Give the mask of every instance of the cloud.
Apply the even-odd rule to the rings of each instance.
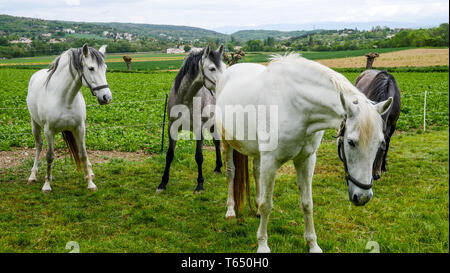
[[[80,6],[80,0],[67,0],[65,1],[68,6]]]
[[[3,13],[19,16],[37,17],[47,19],[94,22],[124,22],[158,24],[183,25],[202,27],[210,29],[222,26],[252,26],[266,24],[298,24],[328,22],[360,22],[383,21],[413,23],[419,21],[435,23],[440,20],[448,20],[449,4],[448,0],[401,0],[397,1],[385,0],[352,0],[344,1],[306,0],[285,0],[281,1],[271,0],[233,0],[221,1],[199,0],[132,0],[128,1],[118,0],[98,0],[94,1],[66,0],[42,0],[38,1],[24,0],[10,1],[0,0],[0,6]]]

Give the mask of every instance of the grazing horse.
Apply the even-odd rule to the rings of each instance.
[[[382,172],[386,172],[387,156],[391,137],[395,130],[397,121],[400,115],[401,101],[400,92],[394,77],[386,71],[372,70],[366,70],[358,76],[355,82],[355,86],[371,100],[375,102],[380,102],[385,100],[390,97],[393,97],[393,102],[392,106],[382,117],[384,124],[383,130],[385,142],[379,149],[373,165],[373,176],[375,180],[380,179]]]
[[[313,220],[312,181],[316,160],[316,152],[326,129],[341,128],[339,132],[340,151],[345,157],[349,200],[357,206],[363,205],[369,201],[373,194],[372,166],[377,151],[384,140],[382,129],[383,123],[381,117],[390,107],[392,98],[374,105],[342,75],[320,64],[301,57],[297,54],[290,54],[285,56],[274,56],[267,67],[257,64],[237,64],[227,69],[217,84],[216,125],[224,145],[224,156],[227,169],[228,194],[226,218],[234,218],[237,210],[242,202],[241,198],[248,187],[248,164],[246,156],[252,156],[254,160],[254,172],[256,183],[256,202],[260,216],[260,223],[257,234],[258,244],[258,252],[269,252],[267,229],[269,215],[273,205],[273,192],[276,173],[280,166],[289,160],[293,160],[297,175],[297,183],[301,193],[301,202],[304,214],[305,228],[305,239],[311,252],[323,252],[317,243]],[[249,116],[241,133],[234,125],[234,119],[229,115],[245,115]],[[249,109],[256,106],[260,109],[274,108],[278,111],[270,111],[270,122],[267,121],[267,110],[261,112],[257,119],[252,119]],[[237,137],[237,134],[251,136],[250,130],[255,130],[255,139]],[[277,140],[274,146],[268,145],[273,137]]]
[[[214,105],[216,100],[214,95],[216,82],[221,74],[225,71],[226,67],[222,61],[223,45],[221,45],[217,51],[211,50],[210,45],[200,51],[190,53],[186,58],[175,79],[169,95],[168,109],[169,119],[168,123],[169,145],[166,156],[166,163],[161,182],[155,192],[159,193],[165,190],[169,180],[170,167],[174,157],[174,153],[179,131],[186,129],[192,131],[197,136],[195,158],[198,168],[197,186],[194,192],[199,193],[204,190],[203,185],[204,180],[202,172],[203,155],[202,151],[204,136],[203,137],[205,123],[213,116],[214,112],[210,111],[209,115],[202,115],[200,128],[201,132],[194,132],[194,125],[197,121],[194,118],[194,114],[197,110],[202,113],[205,108]],[[216,163],[215,172],[220,173],[222,165],[220,146],[220,141],[218,137],[214,137],[213,141],[215,146],[216,154]],[[189,114],[179,119],[176,110],[179,106],[184,106],[189,110]],[[191,128],[171,128],[175,121],[185,124],[189,124]],[[201,99],[201,109],[197,109],[193,98]],[[211,126],[211,133],[215,134],[214,126]],[[177,115],[170,115],[173,111]]]
[[[88,87],[93,95],[97,97],[98,103],[102,105],[110,103],[112,95],[106,80],[106,65],[104,59],[106,45],[102,46],[98,51],[85,44],[82,48],[70,49],[64,52],[52,62],[49,69],[40,70],[33,74],[29,82],[27,99],[27,104],[31,119],[32,130],[35,140],[36,154],[31,174],[28,180],[29,184],[35,183],[38,170],[38,161],[42,146],[41,130],[43,129],[48,146],[46,157],[47,161],[47,175],[41,192],[50,192],[52,179],[51,170],[54,157],[54,138],[57,133],[62,132],[63,137],[68,145],[79,170],[83,166],[85,178],[88,182],[88,189],[94,191],[98,189],[93,182],[94,175],[91,164],[88,159],[85,144],[85,131],[86,109],[85,101],[80,90],[83,85]]]

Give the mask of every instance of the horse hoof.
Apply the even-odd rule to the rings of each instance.
[[[34,184],[36,181],[36,179],[28,179],[28,180],[27,184],[30,185]]]
[[[228,210],[225,216],[226,218],[226,220],[231,220],[236,218],[236,214],[235,214],[234,210]]]
[[[322,249],[318,246],[316,246],[312,248],[308,251],[311,253],[323,253]]]
[[[161,193],[165,190],[163,189],[157,188],[156,191],[157,194]]]
[[[42,193],[46,194],[51,192],[53,190],[49,189],[41,189]]]
[[[271,252],[269,247],[267,246],[259,246],[257,252],[258,253],[269,253]]]
[[[92,192],[96,192],[98,190],[96,186],[94,187],[88,187],[88,191],[89,190]]]
[[[195,189],[194,194],[198,195],[202,193],[203,190],[196,190]]]
[[[222,174],[221,170],[219,169],[215,169],[214,172],[214,174]]]

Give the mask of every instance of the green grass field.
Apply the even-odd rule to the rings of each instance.
[[[227,187],[225,176],[213,174],[214,154],[213,150],[206,150],[204,166],[206,192],[199,195],[192,194],[196,184],[196,164],[194,159],[192,142],[180,141],[172,168],[172,176],[166,192],[162,194],[154,193],[163,172],[165,159],[163,155],[154,155],[143,161],[133,162],[112,158],[106,163],[94,164],[95,181],[99,189],[96,193],[89,192],[82,177],[68,159],[56,160],[53,175],[53,193],[41,194],[45,166],[42,161],[37,183],[30,186],[26,182],[32,163],[31,159],[12,169],[0,171],[0,211],[0,252],[67,252],[64,247],[68,241],[76,241],[80,246],[80,252],[255,252],[257,247],[256,233],[259,221],[246,207],[237,219],[230,221],[225,220]],[[397,134],[392,138],[388,171],[374,186],[374,197],[365,207],[355,207],[348,199],[342,164],[337,158],[335,141],[325,140],[319,150],[316,170],[313,183],[314,219],[319,244],[325,252],[366,252],[365,247],[368,241],[377,241],[381,252],[449,252],[449,135],[448,130],[423,133]],[[293,165],[289,163],[280,171],[275,185],[274,206],[269,224],[269,245],[273,252],[307,252],[308,248],[303,240],[304,224],[296,185]]]
[[[87,89],[83,87],[83,92],[87,105],[87,145],[89,149],[104,150],[115,150],[130,151],[145,150],[149,152],[156,152],[160,151],[161,126],[163,114],[165,94],[169,92],[176,72],[154,72],[150,73],[108,73],[107,78],[113,94],[112,104],[101,107]],[[427,125],[433,128],[448,128],[449,118],[449,77],[448,73],[435,72],[431,73],[407,72],[393,73],[399,85],[402,96],[402,109],[397,129],[406,130],[421,128],[423,121],[423,111],[424,91],[428,89],[427,106]],[[0,79],[2,83],[0,90],[0,149],[5,150],[12,146],[19,146],[34,147],[34,139],[31,134],[31,128],[28,111],[26,107],[27,82],[34,71],[27,69],[0,69]],[[353,82],[359,73],[349,72],[343,74]],[[57,139],[58,147],[65,145],[58,135]]]

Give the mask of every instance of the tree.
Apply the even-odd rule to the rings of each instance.
[[[246,51],[262,51],[263,49],[263,44],[261,40],[249,40],[246,47],[247,47]]]
[[[187,52],[188,52],[192,49],[191,48],[189,45],[185,45],[184,47],[184,51]]]

